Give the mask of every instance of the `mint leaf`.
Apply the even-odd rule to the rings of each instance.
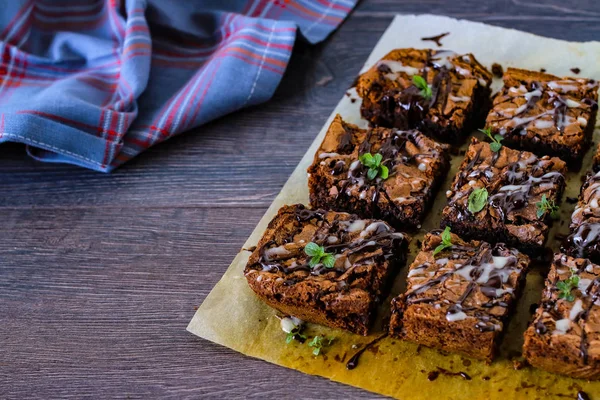
[[[565,280],[557,282],[556,286],[559,291],[558,298],[561,298],[571,302],[575,300],[575,296],[571,293],[572,289],[577,288],[579,284],[580,278],[577,274],[577,269],[571,269],[571,276]]]
[[[371,180],[374,180],[377,176],[379,172],[378,169],[369,169],[367,173],[367,177]]]
[[[323,264],[327,268],[333,268],[335,263],[335,259],[334,254],[325,252],[325,248],[322,246],[320,246],[313,242],[309,242],[304,249],[305,254],[311,257],[309,263],[309,267],[313,268],[319,264]]]
[[[369,168],[372,168],[374,165],[374,160],[373,156],[369,153],[362,154],[364,155],[359,156],[359,161],[364,165]]]
[[[433,252],[434,256],[445,249],[448,248],[452,247],[450,227],[446,226],[446,227],[440,236],[442,240],[442,243],[435,248]]]
[[[331,254],[326,254],[321,260],[322,264],[327,268],[329,269],[334,268],[335,262],[335,257]]]
[[[472,213],[476,213],[480,211],[484,208],[487,203],[488,193],[486,188],[479,188],[472,191],[469,196],[468,201],[468,210]]]
[[[324,253],[324,249],[320,246],[313,242],[309,242],[305,247],[304,249],[305,253],[309,256],[320,256]]]
[[[551,218],[557,219],[559,215],[558,216],[559,207],[555,204],[554,200],[548,200],[545,194],[541,197],[541,201],[536,203],[537,208],[536,213],[537,218],[541,218],[547,213],[549,213]]]
[[[379,172],[381,179],[385,180],[386,179],[388,178],[389,174],[389,169],[385,165],[381,165],[380,168],[380,172]]]
[[[432,91],[430,86],[428,85],[426,80],[422,77],[418,75],[413,75],[412,77],[412,81],[415,86],[419,89],[420,89],[420,94],[423,98],[427,99],[431,99],[432,95]]]
[[[494,152],[499,152],[502,146],[501,142],[504,138],[504,137],[498,134],[492,135],[491,128],[487,128],[483,129],[479,129],[479,131],[485,134],[490,140],[491,141],[490,146],[490,150]]]
[[[359,160],[364,166],[368,168],[367,174],[368,180],[375,180],[378,176],[383,180],[387,179],[389,175],[389,171],[387,167],[382,164],[383,157],[379,152],[374,155],[370,153],[366,153],[360,156],[359,155]]]

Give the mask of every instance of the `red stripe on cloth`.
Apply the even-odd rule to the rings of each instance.
[[[6,38],[7,35],[12,29],[15,24],[21,17],[31,6],[34,0],[29,0],[16,14],[15,16],[2,32],[1,34],[0,32],[0,38],[2,39]]]
[[[91,125],[57,115],[49,113],[39,111],[35,110],[20,110],[15,113],[18,114],[31,114],[36,115],[53,120],[60,122],[87,129],[90,131],[95,131],[100,133],[104,130],[100,127]],[[110,132],[115,136],[116,132]]]
[[[318,2],[327,7],[327,8],[339,10],[345,13],[349,13],[352,9],[351,7],[345,6],[341,4],[336,3],[335,0],[330,1],[324,0],[315,0]]]
[[[313,19],[320,20],[320,21],[324,20],[328,21],[332,24],[337,24],[342,21],[342,18],[336,16],[332,16],[310,10],[302,5],[295,2],[290,2],[288,9],[289,11],[298,15],[303,15],[301,14],[307,15]],[[292,10],[292,8],[298,11],[298,12]]]

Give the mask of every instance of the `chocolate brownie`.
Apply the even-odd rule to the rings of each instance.
[[[474,128],[482,124],[490,105],[490,86],[492,79],[492,74],[476,60],[472,54],[458,55],[451,51],[443,50],[413,49],[394,49],[357,79],[357,93],[362,99],[361,112],[363,117],[375,125],[403,129],[418,129],[425,134],[449,143],[459,143]]]
[[[544,73],[512,68],[508,68],[503,77],[504,86],[493,100],[493,106],[486,120],[486,125],[494,135],[498,134],[504,137],[503,143],[507,146],[531,151],[539,155],[557,156],[570,163],[579,163],[589,147],[594,128],[597,111],[598,89],[598,81],[580,78],[562,78]]]
[[[250,257],[245,270],[245,276],[251,289],[267,304],[283,313],[306,321],[348,330],[366,336],[376,306],[387,294],[393,276],[404,263],[409,239],[406,235],[394,231],[386,222],[369,219],[361,219],[351,214],[320,210],[310,210],[301,205],[283,206],[270,224]]]
[[[493,358],[501,335],[506,327],[507,321],[522,290],[529,265],[529,258],[515,249],[509,248],[502,244],[493,245],[480,241],[465,241],[455,234],[451,234],[451,245],[436,253],[435,249],[442,244],[442,233],[436,231],[425,236],[421,250],[409,269],[407,292],[392,300],[391,335],[432,347],[459,353],[490,362]]]
[[[533,321],[526,331],[523,352],[525,357],[531,365],[551,372],[591,380],[600,379],[600,265],[592,264],[588,259],[574,258],[560,253],[555,255],[542,297],[542,301],[535,314]]]
[[[310,202],[313,207],[354,213],[362,217],[383,219],[396,228],[413,229],[421,223],[438,187],[443,180],[449,167],[448,146],[439,144],[417,131],[402,131],[386,128],[360,129],[356,126],[345,122],[337,115],[328,130],[322,144],[315,155],[313,165],[308,169],[309,179]],[[381,176],[381,171],[363,159],[367,153],[371,157],[380,157],[380,168],[385,166],[386,176]],[[370,171],[379,171],[377,176],[369,175]]]
[[[566,165],[559,158],[539,157],[529,152],[513,150],[503,146],[495,153],[488,144],[473,138],[457,174],[447,195],[449,202],[442,212],[442,227],[451,226],[453,231],[463,237],[484,240],[492,243],[502,242],[535,256],[542,250],[548,235],[552,212],[557,209],[565,184]]]
[[[571,217],[571,222],[570,227],[571,231],[562,250],[569,255],[582,258],[589,258],[600,264],[600,172],[596,173],[588,173],[586,180],[581,189],[579,199],[576,207]]]

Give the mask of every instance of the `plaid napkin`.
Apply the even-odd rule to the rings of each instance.
[[[230,112],[266,101],[271,97],[285,70],[293,47],[297,27],[311,43],[321,41],[339,25],[355,4],[357,0],[85,0],[9,0],[0,7],[0,52],[2,59],[0,70],[0,142],[12,141],[26,144],[29,155],[42,161],[69,163],[104,172],[110,171],[157,143]]]

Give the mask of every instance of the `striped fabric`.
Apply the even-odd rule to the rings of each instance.
[[[109,172],[156,143],[238,109],[266,101],[271,97],[286,68],[298,29],[312,43],[322,40],[339,25],[358,0],[9,0],[0,5],[0,51],[2,58],[0,69],[0,143],[9,141],[25,143],[29,155],[43,161],[75,164],[98,171]]]

